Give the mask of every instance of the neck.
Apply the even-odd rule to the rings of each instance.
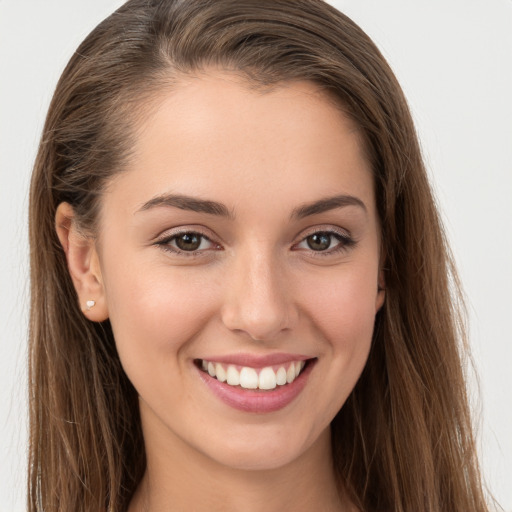
[[[330,431],[326,430],[317,441],[295,460],[281,467],[263,470],[250,470],[227,467],[198,452],[185,443],[173,439],[168,451],[159,444],[146,443],[147,469],[130,505],[129,512],[177,512],[186,510],[234,512],[242,510],[246,512],[280,512],[284,510],[304,511],[319,510],[327,512],[342,512],[353,510],[340,497],[333,469],[331,450]]]

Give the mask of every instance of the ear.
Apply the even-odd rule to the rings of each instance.
[[[108,318],[108,312],[99,259],[94,238],[85,235],[79,231],[76,223],[74,211],[71,205],[64,202],[58,206],[55,217],[56,231],[60,242],[65,253],[69,272],[78,296],[79,305],[84,315],[91,321],[101,322]]]
[[[375,308],[376,313],[380,310],[384,303],[385,299],[385,280],[384,269],[381,268],[379,271],[378,280],[378,287],[376,299],[376,310]]]

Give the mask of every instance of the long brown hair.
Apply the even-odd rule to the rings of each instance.
[[[457,280],[426,174],[410,113],[398,83],[378,49],[356,24],[322,0],[131,0],[99,25],[84,41],[73,56],[59,81],[46,121],[32,179],[30,202],[31,278],[29,511],[125,511],[145,469],[145,455],[136,394],[120,364],[109,322],[92,323],[81,312],[54,227],[56,207],[65,200],[73,206],[81,228],[93,234],[102,192],[112,175],[122,171],[130,154],[136,124],[151,96],[181,75],[216,65],[241,74],[262,87],[286,80],[310,80],[332,95],[360,127],[373,171],[385,258],[386,303],[377,316],[372,347],[367,365],[353,392],[332,423],[333,454],[339,483],[362,511],[428,511],[471,512],[487,510],[482,491],[466,395],[462,357],[466,349]]]

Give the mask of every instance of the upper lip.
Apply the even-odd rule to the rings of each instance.
[[[245,366],[255,368],[260,368],[292,362],[299,361],[304,361],[311,358],[311,356],[302,355],[302,354],[276,353],[265,355],[257,355],[246,353],[239,353],[235,354],[214,356],[209,356],[201,359],[211,362],[216,362],[228,365],[230,364],[240,366]]]

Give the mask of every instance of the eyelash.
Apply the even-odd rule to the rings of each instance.
[[[200,237],[201,241],[205,240],[211,243],[215,246],[216,244],[208,236],[200,231],[191,229],[193,230],[184,230],[176,232],[161,239],[156,241],[156,245],[157,245],[163,250],[180,256],[189,257],[199,257],[207,255],[204,249],[200,250],[186,251],[170,245],[171,243],[181,236],[188,235],[194,235]]]
[[[302,238],[299,243],[294,245],[295,247],[303,243],[307,243],[308,238],[315,235],[327,235],[330,239],[331,244],[333,238],[339,242],[335,247],[322,251],[316,251],[312,249],[305,249],[310,251],[314,257],[326,257],[346,251],[355,246],[357,242],[349,235],[345,232],[330,229],[320,229],[313,231]],[[201,243],[205,240],[217,247],[221,247],[214,243],[207,235],[197,230],[181,230],[156,241],[155,245],[159,246],[162,250],[184,257],[201,257],[207,255],[208,249],[198,249],[191,251],[185,251],[169,244],[181,236],[188,235],[193,235],[201,238]]]
[[[311,232],[302,238],[298,245],[296,243],[294,247],[303,243],[307,243],[307,239],[315,235],[325,235],[329,237],[330,241],[329,246],[333,241],[333,239],[339,242],[335,247],[322,251],[316,251],[312,249],[306,249],[315,257],[327,257],[347,251],[356,245],[356,241],[347,233],[343,231],[337,231],[330,228],[328,229],[318,229]]]

